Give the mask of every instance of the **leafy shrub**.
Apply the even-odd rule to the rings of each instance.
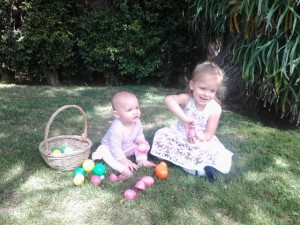
[[[9,16],[11,6],[20,11],[22,5],[26,5],[23,16],[16,14],[16,18],[23,21],[18,29],[18,35],[13,39],[12,34],[16,33],[16,29],[4,27],[1,42],[6,46],[0,49],[0,56],[12,65],[9,67],[7,62],[4,67],[13,72],[15,77],[21,75],[44,83],[47,74],[57,71],[60,75],[60,79],[73,82],[83,82],[103,79],[106,83],[115,84],[138,83],[148,83],[163,84],[173,75],[175,70],[184,67],[191,58],[189,53],[197,47],[195,40],[188,32],[188,22],[182,15],[188,6],[186,2],[180,3],[174,0],[166,2],[150,1],[123,1],[119,0],[111,1],[106,0],[102,1],[93,0],[89,1],[64,1],[54,0],[50,2],[42,0],[22,1],[13,2],[7,1],[4,10]],[[5,24],[5,20],[1,20],[1,25]]]

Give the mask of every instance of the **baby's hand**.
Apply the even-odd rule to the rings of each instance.
[[[121,162],[124,166],[125,164],[126,168],[130,170],[131,171],[136,170],[138,169],[138,165],[134,163],[130,160],[126,158],[122,159],[118,161]]]

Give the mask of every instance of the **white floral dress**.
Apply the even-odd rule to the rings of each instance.
[[[159,129],[155,134],[151,150],[151,154],[161,159],[169,161],[183,168],[187,172],[193,174],[204,175],[204,170],[202,169],[206,166],[211,166],[223,173],[228,173],[231,167],[232,157],[233,153],[226,149],[216,136],[213,136],[210,141],[202,142],[199,141],[194,144],[189,143],[187,139],[185,129],[181,121],[178,121],[177,125],[177,129],[173,129],[167,127]],[[207,123],[209,117],[218,105],[218,103],[214,100],[210,101],[205,107],[203,111],[198,111],[195,106],[194,99],[192,98],[183,110],[184,112],[195,119],[196,131],[197,135],[203,133],[206,127]]]

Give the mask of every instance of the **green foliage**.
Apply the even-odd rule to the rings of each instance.
[[[16,64],[17,64],[16,54],[17,50],[17,44],[21,39],[21,33],[22,21],[21,19],[25,12],[31,4],[26,1],[2,1],[0,5],[0,70],[3,69],[14,72],[18,69]]]
[[[19,51],[22,57],[19,62],[28,68],[30,70],[35,70],[41,74],[45,74],[45,72],[58,70],[64,68],[68,68],[72,66],[72,61],[74,54],[73,48],[74,42],[72,31],[72,19],[70,13],[71,5],[61,1],[54,1],[48,2],[38,0],[33,2],[31,9],[28,11],[28,15],[26,19],[26,23],[23,27],[22,32],[22,39],[19,43]]]
[[[6,63],[4,67],[15,73],[15,77],[21,74],[40,80],[45,80],[45,74],[52,71],[59,72],[61,80],[76,81],[99,80],[104,79],[106,83],[114,84],[133,83],[163,83],[171,77],[173,68],[184,66],[191,58],[188,53],[198,45],[188,34],[188,23],[182,15],[187,6],[186,2],[182,3],[173,0],[166,3],[157,1],[147,2],[134,0],[130,1],[81,1],[77,0],[69,1],[60,1],[56,0],[49,2],[42,0],[33,0],[31,1],[19,1],[15,10],[24,12],[21,19],[19,13],[15,13],[15,19],[23,21],[18,28],[5,25],[11,18],[10,10],[16,3],[8,1],[2,7],[7,16],[1,20],[1,26],[7,26],[2,29],[1,40],[3,46],[0,50],[0,57],[5,59],[11,66]],[[177,59],[182,60],[179,64]],[[12,38],[13,33],[16,37]]]
[[[154,83],[154,79],[160,83],[166,81],[170,74],[166,67],[170,60],[172,61],[174,55],[180,54],[185,59],[187,55],[187,51],[182,50],[186,48],[185,43],[189,40],[189,36],[175,36],[177,29],[185,29],[184,34],[188,30],[187,23],[181,15],[181,6],[174,1],[169,2],[169,4],[163,3],[152,2],[141,4],[141,1],[114,1],[114,4],[108,9],[86,6],[84,10],[83,16],[78,18],[78,28],[76,29],[77,45],[80,57],[89,72],[105,77],[107,83],[118,84],[136,82],[149,82]],[[169,15],[165,20],[162,20],[163,15],[169,10],[173,10],[173,14]],[[178,21],[174,26],[173,20]]]
[[[274,107],[282,112],[282,116],[290,115],[293,120],[300,122],[300,80],[299,76],[300,68],[300,4],[299,0],[277,1],[244,1],[240,0],[222,1],[217,0],[213,1],[193,1],[194,19],[195,27],[198,31],[207,33],[206,40],[221,40],[224,45],[230,50],[236,60],[241,61],[243,73],[243,78],[249,82],[259,87],[259,98],[264,102],[265,106]]]

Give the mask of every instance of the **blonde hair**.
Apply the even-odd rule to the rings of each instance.
[[[192,80],[194,81],[200,77],[208,74],[214,76],[218,76],[219,80],[219,85],[216,96],[216,100],[220,103],[220,100],[218,99],[223,99],[225,93],[224,78],[224,71],[216,64],[212,62],[208,61],[206,61],[196,66],[193,72],[190,80]],[[187,89],[187,94],[188,92],[191,96],[193,94],[192,90],[190,88],[188,84]]]

